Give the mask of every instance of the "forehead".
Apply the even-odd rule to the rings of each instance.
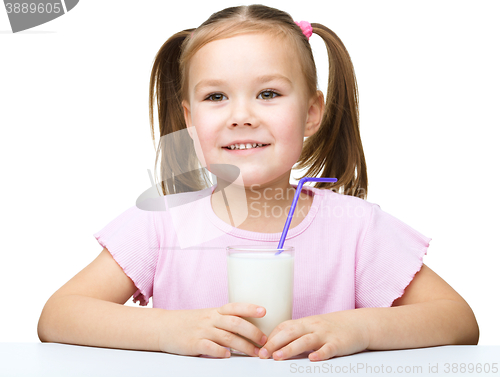
[[[195,53],[189,64],[189,87],[190,93],[200,80],[222,80],[229,81],[233,79],[241,82],[256,76],[277,75],[283,75],[296,82],[301,77],[299,63],[296,57],[295,52],[287,40],[262,34],[246,34],[214,41],[207,44]]]

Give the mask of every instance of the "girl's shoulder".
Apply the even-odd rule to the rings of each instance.
[[[345,227],[353,231],[356,229],[360,232],[367,228],[376,210],[381,208],[379,205],[351,195],[343,194],[327,189],[319,189],[313,188],[313,191],[318,197],[316,201],[316,218],[323,220],[324,226],[330,227],[332,222],[338,226]]]
[[[149,212],[151,216],[168,213],[171,209],[183,206],[187,209],[186,205],[193,204],[199,204],[199,200],[211,195],[211,188],[207,188],[199,191],[193,191],[177,193],[165,195],[159,193],[156,187],[153,187],[142,194],[136,201],[136,209],[146,212]]]
[[[375,206],[380,207],[378,204],[370,202],[364,199],[351,195],[336,192],[330,189],[321,189],[310,187],[315,195],[319,195],[321,198],[322,206],[328,206],[353,207],[365,210],[369,210]]]

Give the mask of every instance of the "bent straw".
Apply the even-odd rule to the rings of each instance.
[[[283,245],[295,210],[298,199],[302,189],[303,184],[308,181],[319,182],[336,182],[338,178],[323,178],[303,177],[299,182],[297,186],[296,192],[289,212],[287,218],[279,243],[278,248],[276,248],[280,250],[273,255],[279,255],[283,250]]]

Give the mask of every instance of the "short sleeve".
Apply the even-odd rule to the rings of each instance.
[[[149,299],[153,294],[153,289],[154,277],[160,249],[156,230],[155,217],[155,211],[145,211],[134,206],[121,214],[109,223],[101,230],[94,234],[94,236],[101,246],[107,248],[117,263],[121,266],[125,273],[134,283],[137,289],[133,296],[133,303],[139,301],[141,306],[147,306]]]
[[[356,252],[355,291],[355,307],[390,307],[395,300],[403,295],[405,289],[413,279],[416,273],[420,270],[431,239],[425,236],[393,216],[381,210],[379,205],[373,204],[369,222],[364,235]]]

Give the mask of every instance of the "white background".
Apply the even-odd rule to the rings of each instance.
[[[154,55],[171,34],[184,29],[197,27],[215,11],[249,2],[219,1],[106,1],[82,1],[63,17],[23,32],[12,34],[6,13],[0,7],[0,89],[2,232],[0,275],[3,291],[0,342],[38,342],[37,322],[45,302],[56,290],[98,256],[102,249],[92,235],[129,207],[150,186],[147,169],[153,170],[155,153],[148,122],[148,87]],[[295,20],[322,23],[337,33],[348,49],[354,65],[359,87],[361,131],[369,177],[368,199],[433,240],[424,261],[466,299],[475,312],[481,330],[480,345],[499,344],[498,301],[500,249],[497,237],[499,204],[498,197],[498,113],[500,78],[498,1],[457,1],[327,1],[262,1],[266,4],[289,12]],[[326,51],[321,38],[313,34],[311,41],[320,76],[320,89],[326,92]]]

